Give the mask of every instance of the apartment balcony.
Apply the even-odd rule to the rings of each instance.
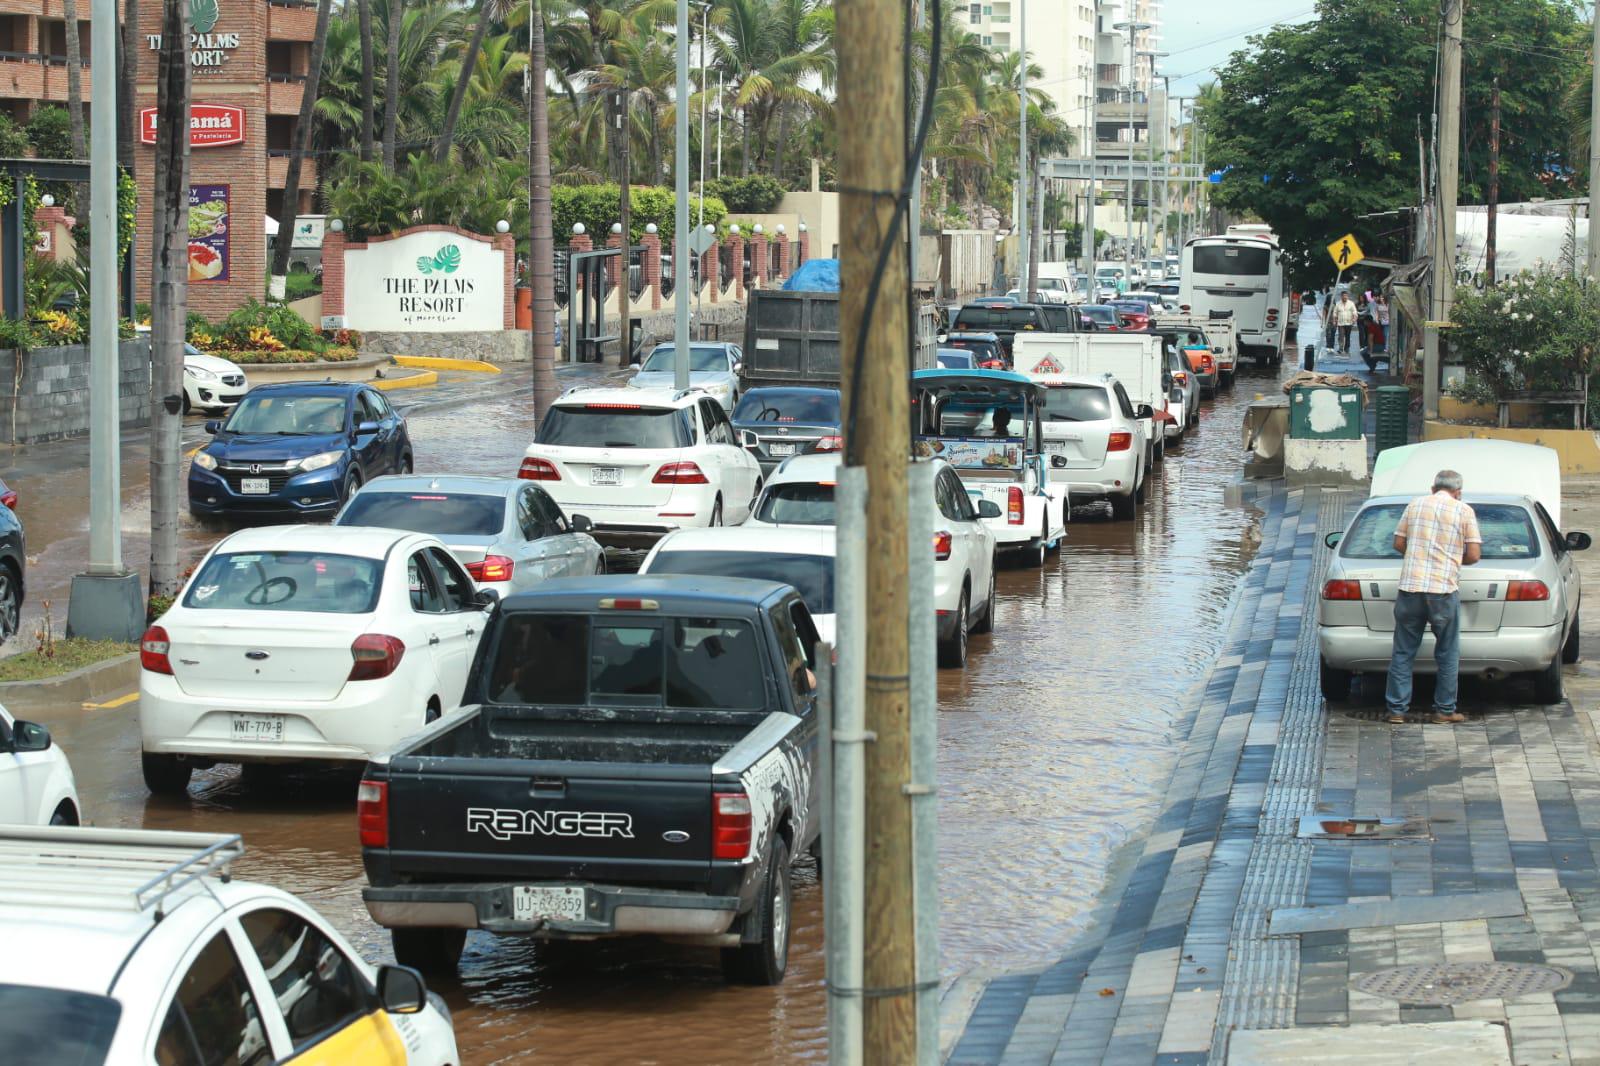
[[[1125,126],[1131,118],[1136,128],[1141,128],[1149,123],[1150,105],[1142,101],[1112,101],[1097,103],[1096,120],[1103,124],[1120,124]]]
[[[304,91],[305,75],[296,75],[271,73],[269,77],[268,92],[268,111],[269,115],[298,116],[301,107]]]
[[[291,149],[268,149],[267,185],[268,189],[282,189],[285,185]],[[318,170],[314,158],[308,156],[302,160],[300,179],[300,188],[305,191],[316,186]]]
[[[283,40],[309,42],[315,37],[316,4],[305,0],[269,0],[268,40]]]
[[[44,55],[39,54],[12,52],[0,52],[0,97],[10,99],[47,100],[44,89],[45,75]],[[63,84],[62,101],[66,97]]]

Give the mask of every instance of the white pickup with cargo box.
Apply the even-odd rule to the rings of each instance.
[[[1013,363],[1016,372],[1048,386],[1072,378],[1110,374],[1120,382],[1137,411],[1146,442],[1145,471],[1164,459],[1164,424],[1175,419],[1169,408],[1169,381],[1164,364],[1160,337],[1147,334],[1110,334],[1098,333],[1064,334],[1018,333],[1014,346]],[[1047,423],[1044,434],[1048,448],[1052,429]]]

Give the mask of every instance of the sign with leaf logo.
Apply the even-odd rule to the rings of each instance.
[[[450,274],[456,272],[461,262],[461,251],[456,244],[442,246],[433,256],[422,256],[417,259],[417,268],[424,275],[435,273]]]
[[[189,51],[191,68],[196,74],[219,73],[241,41],[240,34],[228,32],[221,33],[215,32],[221,13],[219,0],[188,0],[190,29],[189,38]],[[161,34],[150,34],[145,37],[149,50],[159,50],[161,46]]]
[[[218,0],[190,0],[189,7],[189,17],[191,33],[200,34],[210,34],[220,17],[220,11]]]

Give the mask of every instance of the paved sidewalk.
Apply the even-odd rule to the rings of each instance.
[[[1192,717],[1162,813],[1144,843],[1117,869],[1094,933],[1052,967],[991,979],[966,1019],[947,997],[947,1043],[951,1063],[1154,1063],[1338,1061],[1414,1062],[1418,1047],[1459,1063],[1600,1063],[1600,810],[1600,767],[1592,718],[1571,706],[1506,705],[1532,696],[1525,683],[1464,685],[1464,726],[1387,725],[1378,695],[1326,711],[1318,690],[1315,597],[1328,552],[1321,535],[1342,526],[1354,497],[1309,488],[1265,497],[1262,547],[1246,579],[1225,646]],[[1393,967],[1466,963],[1539,964],[1560,967],[1561,989],[1532,991],[1542,974],[1512,964],[1481,974],[1440,971],[1414,978],[1404,993],[1411,1005],[1354,984]],[[1573,698],[1600,688],[1589,669],[1569,668]],[[1506,989],[1468,991],[1469,978],[1503,981]]]

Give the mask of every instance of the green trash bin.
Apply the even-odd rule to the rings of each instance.
[[[1359,440],[1363,433],[1362,405],[1363,397],[1362,389],[1357,386],[1296,386],[1290,394],[1289,433],[1291,438],[1317,440]]]
[[[1388,448],[1406,446],[1409,442],[1409,411],[1411,395],[1409,387],[1398,385],[1386,385],[1377,388],[1375,419],[1375,451],[1379,454]]]

